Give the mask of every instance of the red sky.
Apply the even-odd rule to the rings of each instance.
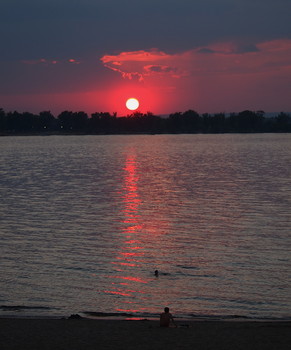
[[[141,108],[156,111],[160,113],[191,108],[209,112],[242,110],[247,108],[259,110],[264,108],[270,111],[282,108],[289,110],[291,106],[288,98],[291,94],[291,40],[275,40],[259,43],[243,53],[240,47],[231,42],[218,43],[175,54],[168,54],[157,49],[124,52],[114,55],[104,55],[101,60],[105,67],[115,72],[124,80],[131,81],[133,89],[136,85],[137,95],[141,100]]]
[[[50,109],[55,115],[64,110],[93,112],[100,111],[117,112],[119,116],[129,113],[125,106],[126,99],[133,96],[139,99],[141,112],[151,111],[156,114],[165,114],[193,109],[201,113],[234,112],[246,109],[270,112],[291,112],[291,25],[287,19],[291,9],[291,2],[282,0],[274,1],[207,0],[194,2],[189,0],[124,1],[123,6],[116,0],[100,1],[93,5],[90,1],[76,2],[50,0],[44,3],[41,8],[36,0],[29,0],[24,4],[19,0],[4,1],[0,5],[0,10],[4,18],[0,25],[2,35],[0,42],[2,49],[0,60],[0,106],[7,111],[13,110],[38,112]]]

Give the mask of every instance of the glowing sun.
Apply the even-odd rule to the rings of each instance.
[[[132,111],[137,109],[139,106],[139,101],[135,98],[129,98],[126,102],[126,106],[129,110],[133,110]]]

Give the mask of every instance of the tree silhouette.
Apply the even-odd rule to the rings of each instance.
[[[7,120],[5,112],[1,107],[0,110],[0,131],[4,132],[2,131],[6,130],[6,124]]]
[[[91,118],[89,122],[90,130],[94,133],[114,133],[116,124],[117,113],[113,113],[112,115],[108,112],[96,112],[91,115]]]
[[[20,113],[16,111],[7,113],[2,109],[0,109],[0,130],[1,134],[37,134],[47,133],[96,134],[145,133],[246,133],[269,132],[291,132],[291,116],[283,111],[273,118],[265,117],[264,111],[255,111],[245,110],[237,114],[233,113],[227,116],[223,113],[213,114],[204,113],[201,117],[195,110],[188,110],[184,112],[177,112],[170,114],[168,118],[163,118],[150,112],[142,113],[138,111],[123,117],[117,117],[117,113],[101,112],[94,112],[90,117],[84,112],[62,111],[56,119],[50,111],[43,111],[38,114],[33,114],[29,112]]]
[[[50,111],[44,111],[39,113],[39,126],[41,131],[48,131],[53,130],[56,126],[56,121],[54,117],[51,113]]]
[[[275,131],[278,132],[291,132],[291,126],[290,115],[289,115],[285,113],[281,112],[275,119]]]
[[[58,117],[58,118],[60,122],[60,128],[64,130],[65,131],[83,131],[87,129],[87,126],[88,116],[85,112],[81,112],[63,111]]]

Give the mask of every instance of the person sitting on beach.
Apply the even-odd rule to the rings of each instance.
[[[164,311],[160,316],[160,327],[170,327],[170,321],[177,327],[174,321],[174,319],[172,315],[169,311],[169,308],[167,307],[165,307]]]

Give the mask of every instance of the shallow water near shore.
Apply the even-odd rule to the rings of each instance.
[[[246,135],[171,135],[4,137],[0,138],[1,153],[0,174],[1,245],[0,316],[57,316],[75,313],[95,317],[156,317],[164,307],[168,305],[177,317],[235,319],[239,318],[272,319],[287,319],[291,317],[291,237],[290,233],[291,213],[291,136],[287,134],[250,134]],[[159,269],[158,278],[153,274]]]

